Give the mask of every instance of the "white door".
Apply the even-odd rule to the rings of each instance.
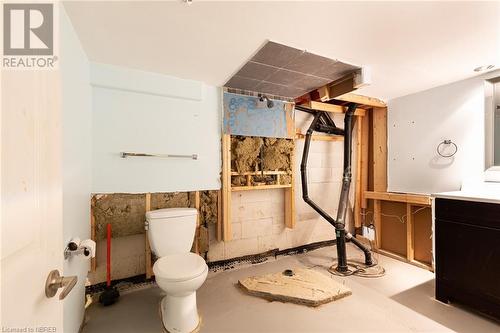
[[[1,80],[1,217],[1,328],[25,328],[29,331],[42,332],[38,327],[49,327],[42,331],[62,332],[63,302],[57,297],[47,298],[44,291],[47,275],[52,270],[57,269],[62,273],[63,264],[62,219],[61,133],[61,122],[60,79],[58,71],[2,71]]]

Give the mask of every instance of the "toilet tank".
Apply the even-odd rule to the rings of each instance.
[[[148,224],[148,236],[151,250],[156,256],[161,257],[171,254],[187,253],[190,252],[194,238],[196,228],[197,216],[197,210],[193,208],[169,208],[150,211],[146,213],[146,220]]]

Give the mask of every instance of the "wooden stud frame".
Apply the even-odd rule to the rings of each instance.
[[[387,108],[373,108],[372,114],[373,122],[373,163],[372,167],[373,173],[373,186],[375,191],[384,192],[387,188]],[[377,198],[374,202],[374,221],[376,237],[375,246],[378,249],[381,245],[381,235],[382,231],[381,216],[381,202]]]
[[[292,180],[290,185],[235,186],[231,186],[231,164],[231,136],[223,133],[222,142],[222,220],[220,224],[220,239],[227,241],[231,240],[231,191],[239,191],[278,188],[284,188],[285,192],[285,224],[287,228],[294,228],[296,223],[295,218],[296,214],[295,201],[295,166],[294,168],[295,159],[293,155],[291,159],[292,163]],[[368,120],[365,116],[368,111],[362,108],[357,108],[354,114],[356,116],[357,150],[356,178],[355,183],[356,190],[355,205],[355,227],[361,227],[361,208],[366,208],[366,200],[362,194],[367,189],[368,183]],[[310,108],[335,113],[344,113],[348,107],[308,100],[300,104]],[[378,106],[386,106],[383,102],[373,98],[357,95],[347,94],[342,97],[345,102],[369,102]],[[325,141],[342,141],[343,137],[338,136],[318,135],[313,135],[312,140]],[[302,139],[306,136],[298,130],[294,139]],[[323,90],[326,95],[331,90]],[[242,174],[248,177],[250,173]],[[381,140],[387,140],[382,137]],[[386,111],[385,107],[381,108]]]
[[[314,141],[343,141],[345,137],[341,136],[334,136],[317,134],[313,134],[311,140]],[[305,134],[304,134],[298,129],[296,133],[295,139],[305,139]]]
[[[152,255],[148,235],[146,231],[145,236],[145,264],[146,278],[149,279],[153,276],[152,263]],[[216,237],[219,242],[222,238],[222,218],[221,214],[222,204],[222,195],[221,191],[217,191],[217,201],[218,209],[216,231]],[[196,232],[193,247],[196,253],[200,254],[200,227],[201,215],[198,213]],[[95,241],[96,235],[96,230],[95,219],[92,209],[90,216],[91,232],[91,239]],[[195,197],[194,207],[200,212],[201,202],[200,191],[194,191]],[[147,212],[151,210],[151,193],[145,193],[145,211]],[[92,258],[90,271],[95,272],[97,264],[96,258]],[[91,208],[95,204],[91,201]]]
[[[96,241],[96,233],[95,218],[92,209],[91,210],[90,214],[91,222],[91,240]],[[96,257],[92,257],[94,258],[91,258],[91,266],[90,270],[91,272],[95,272],[97,267],[97,264]],[[93,205],[94,198],[92,198],[92,202],[91,207],[93,207],[94,203]]]
[[[286,185],[279,184],[271,185],[231,186],[231,175],[240,175],[231,171],[231,136],[228,134],[223,134],[222,139],[222,201],[222,220],[220,224],[221,232],[221,240],[228,241],[232,240],[231,219],[231,196],[232,192],[237,191],[260,190],[282,188],[284,189],[285,207],[284,216],[285,214],[285,226],[288,228],[295,228],[295,217],[296,213],[295,206],[295,181],[294,168],[295,160],[294,153],[291,154],[291,168],[292,172],[290,184]],[[276,171],[263,171],[264,174],[276,176],[278,180],[284,172]],[[241,175],[249,177],[256,173],[254,172],[246,172]]]
[[[145,234],[145,256],[146,274],[146,278],[149,279],[153,276],[152,263],[152,259],[150,245],[147,231]],[[145,207],[146,212],[150,211],[151,209],[151,193],[146,193],[145,198],[146,202]]]
[[[360,202],[361,210],[364,214],[368,207],[366,198],[364,192],[368,190],[369,158],[369,129],[370,125],[368,116],[362,117],[361,134],[361,156],[360,154],[361,181]]]
[[[216,238],[218,242],[222,241],[222,230],[223,226],[222,223],[223,219],[222,214],[222,206],[223,208],[222,199],[222,191],[218,191],[218,202],[217,200],[218,206],[217,222],[216,229]]]
[[[200,230],[200,226],[201,216],[199,212],[200,212],[200,192],[196,190],[195,195],[195,207],[198,212],[197,216],[196,229],[194,243],[194,249],[195,253],[200,254],[200,246],[199,242]]]
[[[227,241],[231,240],[232,236],[231,215],[231,138],[229,134],[223,134],[222,137],[222,224],[221,235],[223,241]]]
[[[371,169],[373,172],[373,191],[369,191],[365,189],[362,193],[361,206],[367,207],[366,200],[373,200],[373,221],[375,228],[375,250],[380,253],[415,265],[432,271],[432,267],[424,263],[415,260],[414,256],[415,240],[415,229],[413,211],[415,207],[431,207],[431,198],[428,196],[403,193],[391,193],[387,192],[387,107],[374,107],[372,111],[373,127],[373,159]],[[382,225],[382,201],[406,203],[406,256],[393,253],[382,248],[381,236],[383,232]],[[366,147],[363,147],[363,140],[362,138],[361,159],[366,161],[368,153]],[[363,175],[362,178],[367,178],[367,175]]]
[[[347,109],[347,107],[338,105],[321,102],[315,101],[308,101],[300,104],[302,105],[302,106],[313,109],[332,113],[336,113],[343,114]],[[366,110],[361,108],[357,108],[354,113],[355,116],[364,116],[366,112]]]
[[[407,217],[406,222],[406,226],[407,248],[407,260],[409,261],[413,261],[414,259],[414,241],[415,243],[414,234],[414,229],[413,216],[412,207],[413,207],[411,203],[407,203],[406,208],[406,215]]]
[[[355,191],[354,214],[354,227],[359,229],[362,225],[361,218],[361,202],[362,180],[362,146],[363,117],[357,115],[356,122],[356,168]]]
[[[295,200],[295,156],[294,149],[290,156],[290,167],[292,171],[291,180],[291,186],[285,189],[284,193],[285,205],[285,226],[288,228],[294,228],[296,224],[296,220],[295,215],[296,217]],[[295,144],[294,147],[295,150]]]

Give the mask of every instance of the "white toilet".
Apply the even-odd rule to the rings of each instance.
[[[195,234],[197,218],[197,210],[193,208],[170,208],[150,211],[145,214],[148,226],[148,234],[151,250],[159,258],[153,266],[153,270],[157,284],[167,295],[162,299],[160,308],[162,321],[165,328],[169,333],[188,333],[198,330],[200,322],[196,301],[196,291],[204,282],[207,276],[208,268],[203,258],[196,254],[190,252]]]

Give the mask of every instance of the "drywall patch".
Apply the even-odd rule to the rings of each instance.
[[[106,238],[106,226],[109,222],[112,227],[112,233],[113,237],[121,237],[144,233],[145,209],[145,194],[98,194],[93,196],[92,201],[92,212],[95,222],[95,240],[101,240]]]

